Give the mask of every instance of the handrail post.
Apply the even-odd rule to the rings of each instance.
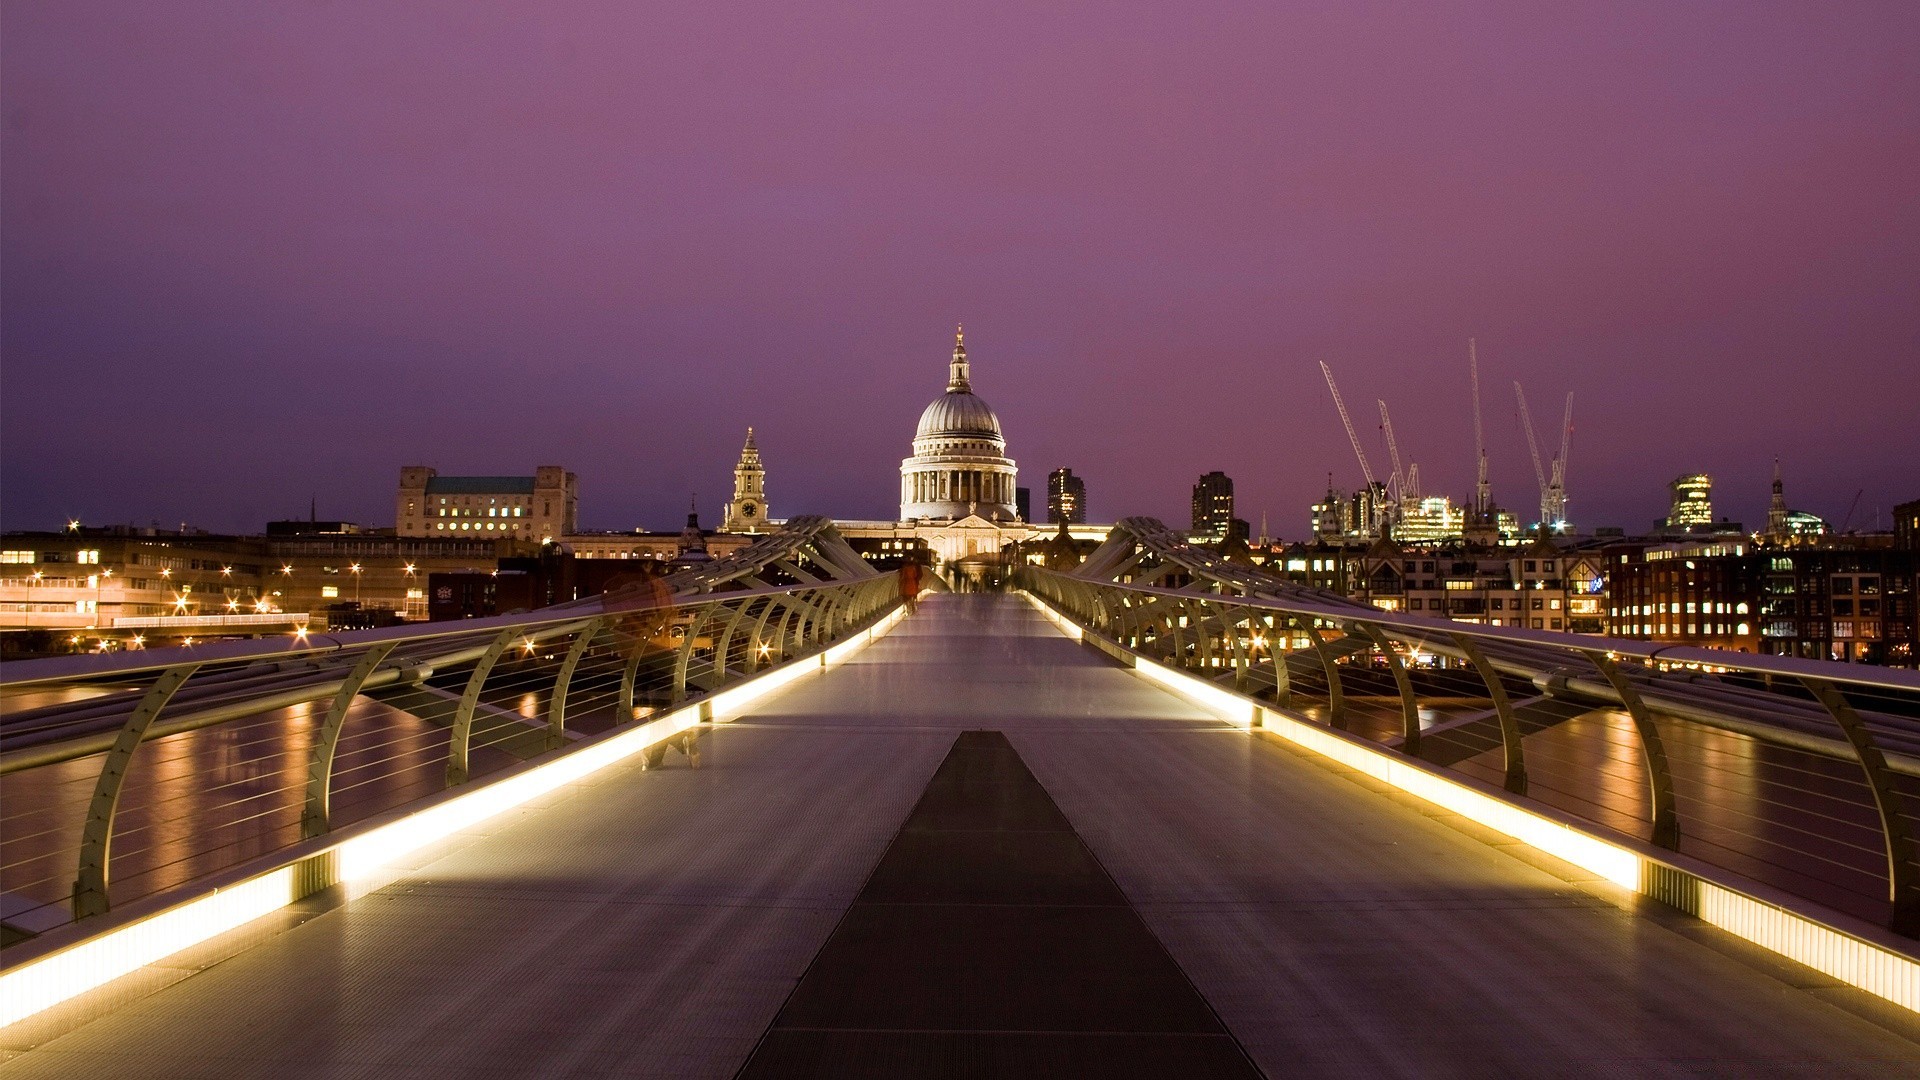
[[[309,753],[302,821],[302,838],[310,839],[330,831],[330,783],[337,745],[351,704],[365,682],[394,649],[397,642],[383,642],[371,646],[361,657],[344,681],[329,706]]]
[[[1799,680],[1841,727],[1859,760],[1880,817],[1888,866],[1888,896],[1892,908],[1889,925],[1894,932],[1910,937],[1920,936],[1920,875],[1916,875],[1914,841],[1905,824],[1903,798],[1894,784],[1884,756],[1862,718],[1831,681],[1805,675]]]
[[[546,744],[549,750],[556,749],[565,744],[565,720],[567,699],[571,680],[586,651],[607,621],[603,618],[591,621],[579,631],[563,663],[554,685],[550,698]]]
[[[168,667],[160,674],[122,726],[115,743],[105,757],[82,831],[76,878],[71,899],[75,920],[105,914],[110,908],[109,877],[112,831],[120,794],[131,759],[151,725],[181,685],[202,665],[202,661]]]
[[[1525,795],[1528,787],[1521,733],[1501,676],[1488,660],[1476,642],[1467,634],[1455,632],[1449,635],[1458,649],[1474,667],[1486,686],[1495,713],[1502,742],[1506,790],[1517,795]]]
[[[1347,728],[1343,686],[1335,663],[1327,644],[1313,624],[1313,618],[1307,617],[1296,620],[1312,644],[1320,661],[1327,684],[1329,702],[1327,718],[1328,726],[1344,732]]]
[[[1589,650],[1584,652],[1606,678],[1628,711],[1641,741],[1650,790],[1651,843],[1674,851],[1679,847],[1680,835],[1673,795],[1671,776],[1662,740],[1650,711],[1636,689],[1606,652]]]
[[[677,704],[688,697],[686,688],[689,663],[699,633],[711,616],[714,605],[703,606],[696,618],[688,625],[678,653],[670,701]]]
[[[1410,756],[1419,757],[1421,731],[1416,697],[1408,671],[1383,629],[1377,624],[1355,624],[1370,637],[1387,662],[1402,699],[1402,738],[1400,750]]]
[[[499,633],[479,660],[469,678],[455,713],[450,739],[445,786],[452,787],[466,782],[470,776],[470,741],[472,721],[485,682],[491,670],[516,636],[524,632],[519,628],[508,628]]]

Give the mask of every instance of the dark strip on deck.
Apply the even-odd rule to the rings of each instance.
[[[841,923],[823,947],[739,1074],[740,1078],[864,1077],[1259,1077],[1259,1073],[999,731],[962,732]]]

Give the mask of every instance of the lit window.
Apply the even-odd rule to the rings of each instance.
[[[0,552],[0,563],[9,564],[30,564],[36,562],[36,552],[23,550],[6,550]]]
[[[326,585],[321,587],[321,594],[323,598],[337,598],[339,594],[338,586],[332,585]]]

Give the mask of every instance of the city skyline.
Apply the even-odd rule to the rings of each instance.
[[[1180,521],[1192,477],[1215,467],[1234,476],[1244,516],[1293,535],[1331,472],[1344,490],[1361,482],[1315,365],[1332,365],[1377,456],[1371,401],[1385,398],[1429,488],[1465,500],[1473,486],[1464,343],[1478,337],[1495,498],[1523,514],[1538,501],[1509,389],[1519,379],[1543,414],[1570,389],[1578,395],[1569,489],[1573,523],[1641,528],[1663,514],[1665,483],[1686,472],[1713,474],[1718,507],[1753,526],[1778,456],[1794,506],[1861,525],[1919,487],[1920,214],[1907,181],[1920,170],[1919,30],[1901,4],[1700,13],[1644,4],[1593,15],[1505,5],[1378,23],[1357,15],[1221,8],[1172,22],[1151,6],[1110,8],[1091,38],[1061,11],[921,13],[891,21],[748,8],[681,17],[591,4],[555,11],[269,12],[241,23],[209,4],[161,11],[11,7],[0,74],[6,109],[0,476],[8,528],[126,520],[244,530],[319,503],[326,515],[382,524],[390,472],[404,461],[475,475],[558,461],[581,475],[584,526],[671,528],[692,491],[717,522],[742,428],[759,431],[779,512],[886,517],[913,409],[944,377],[946,327],[970,324],[980,385],[1002,416],[1027,488],[1067,464],[1101,494],[1102,518],[1139,513]]]

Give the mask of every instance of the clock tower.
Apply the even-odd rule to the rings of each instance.
[[[754,533],[767,531],[767,513],[764,494],[764,469],[754,439],[753,429],[749,426],[740,458],[734,470],[735,484],[732,498],[726,507],[722,531]]]

